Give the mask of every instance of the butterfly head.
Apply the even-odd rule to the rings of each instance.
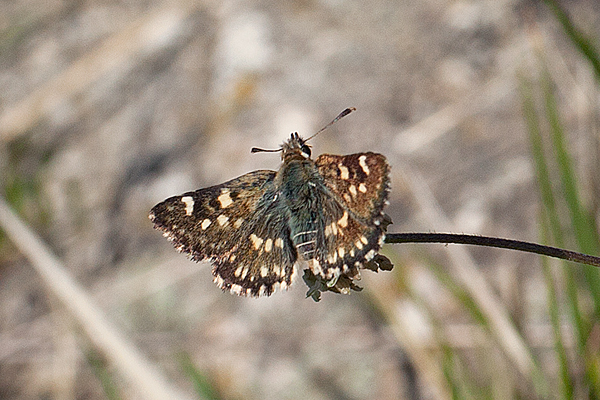
[[[298,135],[297,131],[291,134],[290,139],[283,143],[281,147],[282,155],[282,160],[287,160],[299,158],[300,159],[310,159],[311,155],[311,151],[310,147],[303,138]]]
[[[292,133],[290,139],[284,142],[280,149],[274,150],[267,150],[255,147],[251,149],[251,153],[264,152],[277,152],[281,151],[282,155],[282,160],[285,162],[294,159],[310,159],[311,153],[310,145],[305,144],[310,140],[343,117],[355,110],[356,109],[352,107],[346,109],[340,113],[337,117],[324,127],[308,138],[304,139],[296,132]]]

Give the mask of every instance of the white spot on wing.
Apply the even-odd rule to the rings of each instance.
[[[370,171],[368,166],[366,162],[366,157],[367,156],[363,155],[359,157],[359,163],[363,170],[366,175],[369,175]]]
[[[263,242],[263,239],[258,237],[257,237],[254,233],[250,235],[250,239],[252,242],[255,249],[256,250],[258,250],[261,246]]]
[[[232,284],[230,289],[232,293],[234,293],[238,295],[241,295],[243,289],[242,286],[241,286],[237,284]]]
[[[355,185],[350,185],[350,187],[348,189],[352,196],[356,196],[357,195],[357,191]],[[363,186],[365,186],[362,183],[360,184]]]
[[[373,250],[371,250],[365,255],[365,259],[368,261],[370,261],[375,255],[375,250],[371,249]]]
[[[221,227],[228,223],[229,218],[226,216],[222,214],[217,217],[217,221]]]
[[[217,199],[220,203],[222,208],[225,208],[229,206],[234,202],[231,198],[229,193],[230,193],[228,189],[224,189],[222,193]]]
[[[331,230],[334,235],[337,235],[338,231],[337,225],[334,221],[331,225]]]
[[[347,227],[348,223],[348,215],[347,211],[344,211],[343,217],[339,219],[337,223],[340,227],[344,228]]]
[[[240,277],[241,273],[243,269],[243,266],[241,265],[235,270],[234,274],[236,277]]]
[[[268,238],[265,242],[265,252],[270,252],[272,250],[273,244],[273,240],[270,238]]]
[[[323,275],[323,271],[318,260],[316,259],[312,259],[311,262],[311,268],[312,272],[316,275]]]
[[[299,275],[299,269],[297,266],[297,264],[296,263],[294,267],[293,267],[290,281],[291,283],[298,279]]]
[[[340,170],[340,178],[344,180],[350,179],[349,178],[349,171],[347,167],[341,164],[338,165],[338,166]]]
[[[280,291],[280,282],[276,282],[272,285],[272,289],[273,293],[278,292],[276,291]]]
[[[201,225],[202,230],[204,230],[208,228],[211,224],[211,221],[208,219],[204,219]]]
[[[361,183],[359,186],[359,191],[363,193],[366,193],[367,192],[367,188],[364,183]]]
[[[263,283],[263,286],[262,284],[259,290],[259,294],[257,295],[261,296],[265,295],[266,291],[266,287]]]
[[[187,216],[193,215],[192,214],[194,207],[194,201],[192,197],[190,196],[185,196],[181,198],[181,200],[184,204],[185,202],[185,211]]]

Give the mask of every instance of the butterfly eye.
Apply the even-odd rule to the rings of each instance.
[[[311,151],[308,145],[302,145],[301,148],[302,153],[303,153],[307,158],[311,156]]]

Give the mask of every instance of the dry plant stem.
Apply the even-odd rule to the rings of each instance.
[[[394,233],[386,235],[385,242],[390,244],[411,243],[433,243],[456,244],[464,244],[509,249],[538,254],[593,266],[600,267],[600,257],[598,257],[554,247],[528,242],[509,239],[491,237],[476,235],[445,233]]]
[[[72,278],[59,260],[48,248],[14,213],[2,198],[0,198],[0,226],[7,235],[30,261],[45,283],[52,294],[57,297],[66,308],[71,316],[79,323],[92,343],[127,380],[143,398],[155,400],[170,399],[186,399],[190,398],[176,391],[144,356],[107,321],[102,313],[93,302],[83,288]]]

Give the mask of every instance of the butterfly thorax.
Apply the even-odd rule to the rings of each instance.
[[[317,185],[322,184],[322,178],[319,174],[314,162],[306,159],[291,159],[284,162],[279,170],[275,179],[275,183],[278,188],[280,193],[290,202],[302,202],[310,199],[306,198],[312,196]]]
[[[299,256],[306,260],[310,260],[316,256],[317,234],[321,227],[319,215],[322,210],[322,192],[325,187],[322,177],[319,173],[314,161],[310,159],[310,149],[295,132],[282,147],[283,155],[282,154],[283,163],[275,178],[275,182],[286,208],[291,211],[289,223],[291,238]]]
[[[275,184],[287,207],[294,211],[313,208],[317,207],[318,197],[318,191],[324,187],[323,178],[319,173],[314,161],[309,158],[311,154],[310,149],[302,138],[297,133],[293,133],[290,139],[282,145],[282,157],[283,161],[275,179]]]

